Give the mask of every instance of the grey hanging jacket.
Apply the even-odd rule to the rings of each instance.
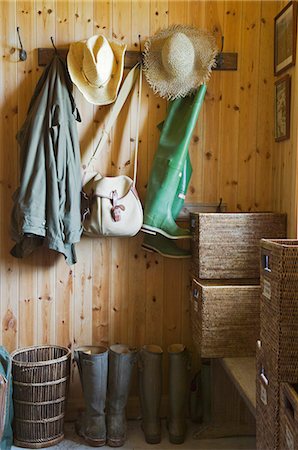
[[[76,263],[74,244],[80,240],[82,230],[80,212],[80,197],[81,183],[79,143],[76,122],[81,120],[72,95],[72,85],[65,62],[56,54],[44,71],[37,85],[29,107],[26,119],[22,127],[17,134],[17,138],[20,148],[20,160],[21,170],[19,187],[13,196],[14,203],[11,219],[11,232],[12,238],[16,243],[10,252],[14,256],[20,258],[27,256],[36,248],[43,245],[64,255],[68,264]]]

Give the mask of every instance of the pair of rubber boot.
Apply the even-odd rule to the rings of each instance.
[[[163,351],[161,347],[157,345],[146,345],[140,350],[138,360],[139,390],[142,418],[142,427],[145,437],[147,443],[156,444],[161,441],[161,432],[160,409],[162,394],[162,367]],[[168,393],[169,398],[167,424],[170,442],[174,444],[180,444],[184,442],[186,431],[186,408],[188,403],[190,359],[188,351],[183,344],[173,344],[169,346],[167,351],[169,360]]]
[[[99,346],[88,346],[79,348],[75,350],[75,359],[77,363],[82,387],[85,404],[85,411],[76,423],[76,430],[79,435],[84,438],[89,445],[96,447],[107,445],[114,447],[122,446],[125,442],[126,438],[126,425],[125,408],[127,403],[129,391],[132,369],[136,359],[137,351],[126,345],[117,344],[109,347]]]
[[[182,208],[192,172],[192,168],[189,156],[188,150],[193,131],[197,121],[203,102],[207,86],[202,84],[195,95],[177,99],[169,103],[167,117],[160,128],[161,132],[159,143],[154,159],[148,183],[144,212],[142,231],[149,234],[144,237],[143,249],[156,251],[164,256],[175,258],[183,258],[190,257],[190,253],[176,246],[172,240],[191,238],[189,230],[178,227],[175,221]]]

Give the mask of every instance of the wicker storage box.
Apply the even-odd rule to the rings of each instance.
[[[255,284],[251,285],[244,284],[240,281],[234,284],[227,281],[223,281],[219,283],[193,279],[190,300],[190,305],[193,340],[201,357],[208,358],[212,358],[250,356],[255,354],[256,341],[259,336],[259,306],[260,286]]]
[[[61,441],[64,436],[63,432],[65,405],[67,395],[70,370],[70,350],[66,348],[57,346],[42,346],[38,347],[31,347],[17,350],[12,355],[13,396],[14,408],[14,441],[16,445],[27,448],[39,448],[48,447]]]
[[[298,385],[293,385],[286,383],[281,383],[280,392],[280,448],[284,450],[298,450]]]
[[[282,214],[268,213],[191,213],[190,217],[192,234],[192,274],[194,278],[201,279],[228,279],[241,278],[252,279],[259,278],[259,242],[261,238],[282,238],[286,237],[286,215]]]
[[[256,359],[257,370],[256,391],[256,443],[257,450],[280,450],[279,444],[280,442],[280,424],[279,420],[280,402],[280,382],[272,377],[268,368],[265,356],[264,358],[263,348],[257,348]]]
[[[298,240],[261,240],[261,288],[260,319],[261,329],[260,334],[264,351],[265,352],[271,374],[278,380],[293,383],[298,382],[298,304],[297,300],[298,284]]]

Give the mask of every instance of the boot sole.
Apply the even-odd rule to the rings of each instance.
[[[123,446],[126,440],[125,437],[124,439],[118,440],[111,439],[107,439],[106,444],[107,445],[111,447],[119,447]]]
[[[157,444],[161,442],[161,437],[157,436],[159,437],[151,437],[153,438],[147,437],[145,435],[145,439],[147,443],[152,444]]]
[[[141,246],[143,250],[153,253],[156,252],[165,257],[171,258],[174,259],[187,259],[191,258],[191,254],[187,255],[170,255],[161,251],[146,244],[145,246],[144,244]]]
[[[146,232],[144,233],[154,234],[158,233],[170,239],[191,239],[192,237],[192,235],[190,234],[178,236],[171,235],[166,232],[160,228],[152,227],[148,225],[143,224],[141,231]]]
[[[169,439],[170,443],[175,444],[180,444],[184,443],[185,439],[185,437],[183,436],[177,436],[169,435]]]
[[[95,447],[100,447],[105,445],[106,443],[106,439],[97,439],[95,440],[87,437],[82,433],[80,433],[76,428],[76,433],[87,442],[90,446]]]

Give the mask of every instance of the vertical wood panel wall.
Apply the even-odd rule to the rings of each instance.
[[[274,143],[273,150],[273,190],[272,194],[274,210],[287,213],[288,219],[288,236],[292,238],[297,238],[297,207],[298,195],[297,172],[297,161],[298,139],[297,127],[298,115],[298,81],[297,52],[296,55],[296,65],[290,68],[275,78],[275,82],[286,74],[291,75],[291,110],[290,133],[290,138],[284,141]],[[275,6],[276,10],[276,15],[287,4],[287,0],[277,1]]]
[[[137,346],[153,342],[165,348],[173,342],[191,343],[188,313],[188,262],[169,260],[152,253],[144,253],[141,248],[142,234],[130,239],[91,239],[83,237],[77,248],[78,263],[70,268],[65,263],[63,257],[48,252],[38,251],[25,260],[17,260],[10,256],[9,217],[12,204],[11,196],[18,183],[19,159],[15,135],[25,118],[28,104],[42,69],[37,66],[37,47],[50,46],[50,36],[54,37],[57,46],[63,46],[99,33],[126,43],[129,50],[138,48],[138,35],[143,40],[161,28],[178,22],[208,29],[216,34],[219,46],[221,34],[225,37],[225,50],[238,52],[238,72],[213,72],[206,98],[190,147],[193,172],[187,202],[218,202],[221,196],[230,211],[270,210],[272,205],[273,87],[273,18],[276,13],[276,2],[164,0],[139,1],[55,0],[0,0],[0,109],[1,113],[0,130],[0,275],[2,342],[9,350],[22,346],[46,343],[55,343],[71,347],[83,344],[108,344],[124,342]],[[118,119],[98,167],[104,174],[114,175],[120,173],[131,174],[135,129],[136,94]],[[166,103],[153,93],[144,81],[141,116],[138,190],[144,201],[149,171],[158,141],[157,124],[165,118]],[[78,125],[82,152],[95,145],[107,115],[108,107],[95,107],[87,103],[75,88],[75,98],[84,121]],[[18,61],[16,26],[20,26],[24,46],[29,54],[26,62]],[[279,169],[275,166],[274,178]]]

